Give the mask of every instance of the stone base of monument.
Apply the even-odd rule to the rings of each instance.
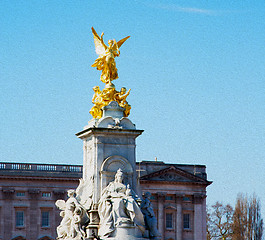
[[[150,238],[146,238],[142,237],[142,233],[139,228],[132,224],[128,223],[123,223],[118,226],[117,226],[115,230],[111,235],[111,236],[104,238],[105,237],[99,239],[106,240],[146,240]]]
[[[98,230],[98,226],[96,225],[89,225],[89,226],[86,230],[87,237],[84,239],[89,240],[94,240],[95,238],[94,236],[96,235],[97,237]]]
[[[113,101],[103,108],[103,117],[100,119],[96,119],[94,118],[88,122],[88,125],[84,127],[84,131],[85,129],[94,128],[103,128],[122,129],[128,129],[135,130],[136,128],[134,124],[127,118],[123,116],[124,108],[120,107],[117,102]]]

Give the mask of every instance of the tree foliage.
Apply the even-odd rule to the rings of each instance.
[[[241,194],[239,194],[237,198],[234,214],[233,219],[233,240],[262,240],[263,230],[263,220],[261,216],[261,207],[259,199],[254,195],[253,196],[249,198],[248,196]]]
[[[225,205],[219,202],[216,202],[216,204],[212,206],[212,210],[211,213],[209,209],[208,208],[207,217],[207,240],[230,240],[232,235],[233,212],[233,209],[229,204]]]
[[[255,194],[249,198],[247,195],[239,194],[237,198],[235,208],[234,210],[229,204],[225,205],[217,201],[216,204],[212,205],[210,209],[207,209],[207,240],[262,240],[263,230],[263,220],[261,216],[261,205],[259,200]]]

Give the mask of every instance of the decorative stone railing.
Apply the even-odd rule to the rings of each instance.
[[[31,171],[38,171],[57,172],[71,172],[82,173],[82,171],[83,167],[80,165],[67,165],[47,164],[38,164],[18,163],[13,163],[1,162],[0,165],[0,170],[17,170],[22,171],[20,170]]]

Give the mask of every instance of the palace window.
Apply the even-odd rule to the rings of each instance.
[[[173,200],[173,196],[168,196],[168,194],[165,198],[165,200]]]
[[[183,201],[186,202],[191,202],[192,200],[193,199],[189,196],[185,196],[184,198],[183,196]]]
[[[18,236],[14,238],[11,239],[14,240],[25,240],[27,239],[22,236]]]
[[[24,211],[16,211],[16,227],[24,227]]]
[[[50,226],[49,219],[50,215],[49,217],[50,214],[49,211],[42,211],[41,216],[41,226],[44,227],[49,227]]]
[[[16,194],[16,196],[21,197],[25,196],[25,192],[21,191],[17,191]]]
[[[171,213],[166,213],[166,229],[173,229],[173,214]]]
[[[51,197],[51,192],[42,192],[42,197]]]
[[[183,214],[183,228],[186,229],[190,229],[190,214]]]

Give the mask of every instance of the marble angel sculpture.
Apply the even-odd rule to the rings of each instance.
[[[115,180],[108,185],[103,191],[101,197],[99,201],[98,210],[100,221],[99,236],[103,238],[111,237],[116,228],[125,224],[130,224],[139,228],[143,232],[145,231],[143,215],[141,211],[139,202],[140,200],[136,194],[131,190],[129,185],[126,186],[122,183],[123,179],[123,173],[120,168],[115,175]]]
[[[118,77],[118,72],[116,66],[115,57],[119,56],[120,55],[120,51],[119,49],[121,46],[130,36],[128,36],[124,38],[117,42],[116,41],[115,39],[111,40],[108,41],[108,46],[104,43],[103,38],[104,33],[103,32],[99,38],[99,36],[96,32],[94,28],[92,26],[92,33],[93,33],[96,52],[99,56],[92,65],[92,67],[96,67],[97,69],[102,71],[100,80],[104,83],[111,85],[111,81],[117,79]]]
[[[89,220],[85,207],[79,203],[79,202],[76,198],[76,194],[75,190],[71,189],[72,190],[68,190],[68,197],[67,201],[61,200],[57,200],[55,204],[61,210],[60,216],[63,218],[60,224],[57,228],[57,235],[58,235],[57,239],[66,240],[81,240],[86,238],[85,226],[88,224]]]
[[[158,231],[157,226],[157,220],[155,216],[151,201],[150,200],[151,195],[150,192],[145,192],[147,193],[143,194],[143,200],[141,203],[141,209],[144,216],[146,230],[148,230],[148,234],[150,239],[161,239],[161,235]]]
[[[92,198],[94,190],[94,176],[89,177],[86,181],[83,179],[79,179],[79,184],[76,190],[76,198],[81,205],[85,208],[87,212],[91,209],[93,203]]]

